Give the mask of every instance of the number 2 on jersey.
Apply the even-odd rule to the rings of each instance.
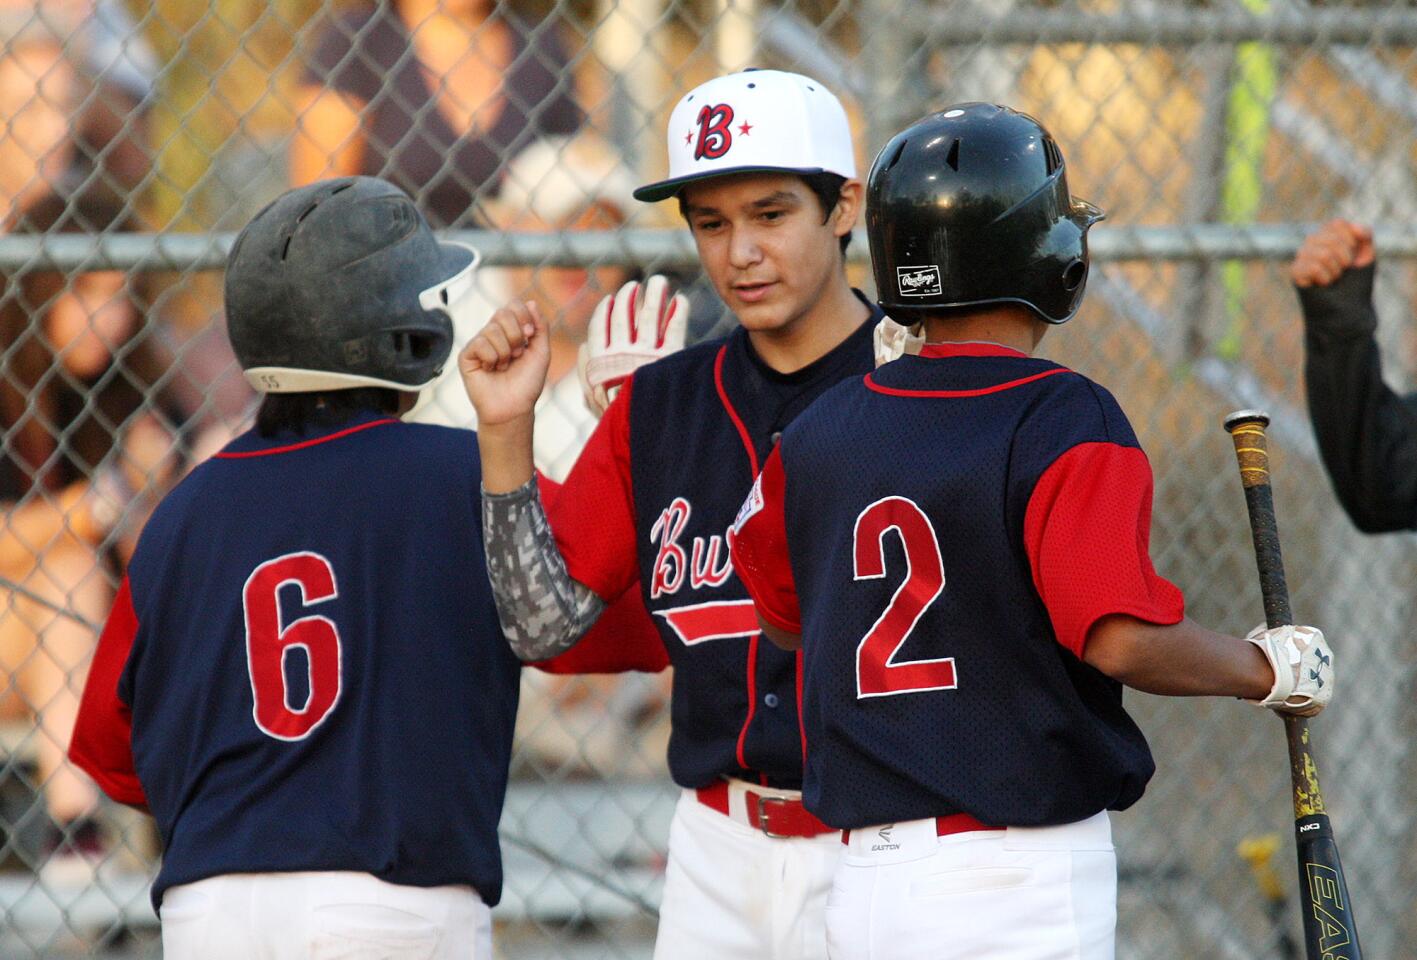
[[[303,606],[310,606],[338,597],[333,568],[324,556],[307,551],[280,556],[259,565],[248,578],[243,591],[247,660],[254,702],[253,717],[260,731],[274,738],[287,741],[302,740],[325,720],[338,702],[342,685],[341,641],[337,627],[329,618],[317,615],[302,616],[285,625],[281,623],[279,591],[290,583],[299,587]],[[308,698],[298,710],[290,707],[286,671],[286,655],[295,645],[305,649],[308,674]]]
[[[956,688],[954,658],[930,659],[897,663],[893,660],[928,607],[939,597],[946,580],[938,540],[930,520],[915,502],[895,495],[874,502],[858,515],[854,533],[854,576],[857,581],[885,577],[885,536],[893,530],[900,537],[906,558],[905,577],[880,616],[858,644],[856,656],[857,696],[863,698]]]

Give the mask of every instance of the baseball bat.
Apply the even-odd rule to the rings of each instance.
[[[1295,822],[1305,954],[1307,960],[1362,960],[1358,936],[1337,845],[1324,804],[1307,718],[1285,715]],[[1224,423],[1233,441],[1246,500],[1267,624],[1270,628],[1293,622],[1281,553],[1271,487],[1265,427],[1270,423],[1267,413],[1243,409],[1227,416]]]

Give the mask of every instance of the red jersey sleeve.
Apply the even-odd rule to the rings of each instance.
[[[802,631],[800,605],[790,563],[785,522],[785,471],[778,447],[772,451],[740,511],[734,525],[731,552],[734,569],[746,588],[763,620],[786,633],[801,635]]]
[[[629,671],[658,672],[669,666],[668,655],[661,637],[644,604],[642,591],[637,580],[619,599],[604,610],[590,631],[569,651],[549,660],[532,664],[535,668],[555,674],[616,673]]]
[[[633,378],[626,381],[596,428],[556,496],[546,506],[552,530],[571,577],[592,590],[608,604],[618,600],[637,581],[636,518],[632,496],[629,421]]]
[[[572,649],[557,657],[530,665],[546,672],[556,674],[613,673],[630,671],[659,672],[669,665],[668,656],[658,632],[645,607],[637,576],[625,591],[603,611],[590,631]],[[537,480],[544,508],[550,518],[564,487],[538,473]],[[576,576],[567,559],[568,570],[573,578],[590,587],[589,582]],[[628,456],[625,457],[625,488],[628,492]],[[623,448],[628,451],[627,428]],[[629,514],[633,537],[633,510]],[[564,554],[564,545],[557,541]]]
[[[118,683],[128,659],[138,628],[138,620],[132,603],[129,581],[124,577],[99,641],[87,679],[69,749],[70,760],[90,775],[108,796],[124,804],[146,809],[147,799],[136,774],[131,749],[131,708],[118,695]]]
[[[1142,449],[1094,441],[1077,445],[1058,458],[1039,479],[1030,498],[1025,520],[1025,542],[1035,585],[1049,613],[1058,642],[1081,658],[1090,626],[1105,615],[1126,614],[1147,622],[1164,625],[1179,622],[1185,613],[1181,590],[1155,573],[1149,554],[1153,480],[1149,464]]]

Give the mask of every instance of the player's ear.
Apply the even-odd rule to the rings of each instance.
[[[853,230],[859,218],[864,198],[864,188],[861,180],[852,178],[843,182],[837,204],[832,213],[831,221],[834,235],[842,238]]]

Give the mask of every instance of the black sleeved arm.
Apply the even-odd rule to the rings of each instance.
[[[1417,395],[1399,396],[1383,383],[1376,334],[1377,320],[1372,298],[1375,266],[1348,270],[1329,286],[1298,289],[1305,324],[1306,344],[1305,372],[1310,413],[1322,459],[1333,483],[1337,497],[1356,526],[1367,534],[1417,528]]]

